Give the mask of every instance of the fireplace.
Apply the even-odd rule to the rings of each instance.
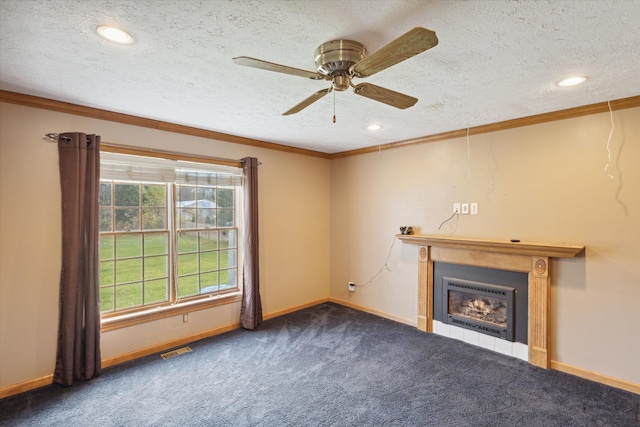
[[[442,303],[447,312],[445,317],[446,323],[507,340],[513,342],[515,337],[514,317],[515,299],[515,288],[445,277],[443,283]]]
[[[442,294],[442,282],[435,277],[434,267],[441,263],[496,269],[503,271],[523,273],[526,277],[528,293],[525,316],[528,320],[525,327],[526,345],[521,342],[510,342],[503,339],[476,333],[467,329],[451,327],[450,338],[465,339],[465,334],[455,335],[462,331],[466,331],[477,336],[479,345],[486,341],[495,340],[492,344],[496,351],[505,344],[513,345],[511,353],[519,352],[524,346],[528,362],[538,367],[549,368],[550,364],[549,306],[551,279],[549,272],[549,262],[551,258],[572,258],[584,251],[584,246],[522,242],[516,240],[506,241],[420,235],[396,235],[399,239],[406,243],[419,245],[418,258],[418,305],[417,328],[426,332],[435,332],[442,325],[442,310],[436,309],[437,296]],[[519,319],[521,312],[516,289],[516,307],[514,315],[516,324],[515,340],[518,341],[518,329],[522,324]],[[460,277],[456,274],[448,274],[444,276],[495,284],[494,280],[488,280]],[[503,283],[496,283],[500,286],[511,286]],[[452,325],[446,324],[446,328]]]

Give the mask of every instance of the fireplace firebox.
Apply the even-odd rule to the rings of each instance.
[[[434,262],[433,296],[434,320],[453,326],[467,329],[499,339],[515,343],[527,344],[528,314],[528,278],[526,273],[439,262]]]
[[[450,324],[507,340],[513,342],[515,337],[514,317],[515,301],[515,288],[449,277],[443,277],[442,307],[446,309],[445,323]]]

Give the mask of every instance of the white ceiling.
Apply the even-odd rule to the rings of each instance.
[[[0,89],[328,153],[340,152],[626,97],[640,95],[640,0],[512,0],[309,0],[303,1],[281,0],[0,0]],[[337,122],[333,123],[333,93],[295,115],[280,115],[321,88],[327,88],[329,83],[234,65],[232,57],[249,56],[315,72],[313,53],[318,45],[334,39],[349,39],[363,42],[370,54],[417,25],[436,31],[440,43],[435,48],[362,80],[419,98],[417,105],[401,111],[350,92],[337,92],[335,98]],[[101,40],[95,32],[97,24],[114,24],[130,32],[136,40],[132,45],[120,46]],[[575,73],[591,76],[584,85],[561,89],[554,83]],[[375,121],[384,127],[375,133],[365,128]]]

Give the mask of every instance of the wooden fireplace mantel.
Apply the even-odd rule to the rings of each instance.
[[[528,273],[528,336],[529,362],[534,365],[548,369],[550,362],[549,339],[549,305],[550,289],[549,258],[569,258],[574,257],[584,250],[584,246],[491,240],[439,236],[417,235],[396,235],[404,243],[419,245],[418,294],[418,329],[432,333],[433,317],[433,262],[435,261]]]

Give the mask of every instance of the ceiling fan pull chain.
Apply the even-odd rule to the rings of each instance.
[[[333,99],[334,98],[333,102],[334,100],[334,110],[333,121],[334,125],[336,122],[335,107],[335,91],[333,91],[334,95]]]

